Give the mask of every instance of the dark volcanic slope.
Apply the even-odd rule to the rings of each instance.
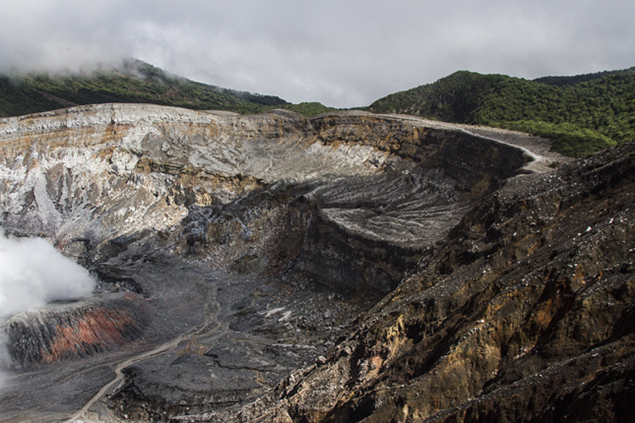
[[[331,350],[326,360],[287,379],[265,400],[246,408],[235,421],[419,422],[634,421],[631,401],[635,392],[635,223],[635,145],[629,144],[567,166],[555,174],[522,175],[511,180],[500,190],[484,198],[420,263],[420,269],[364,316],[348,336]]]

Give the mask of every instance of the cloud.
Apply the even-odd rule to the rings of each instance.
[[[74,0],[10,0],[0,15],[0,69],[85,69],[95,62],[112,63],[124,57],[135,57],[191,79],[225,87],[280,96],[292,102],[317,101],[340,107],[366,105],[383,95],[433,81],[461,69],[490,73],[502,73],[528,78],[554,74],[575,74],[635,66],[635,4],[625,0],[584,0],[574,3],[564,0],[485,0],[470,2],[451,0],[440,2],[425,0],[325,0],[321,2],[300,2],[296,0],[238,0],[231,2],[144,0],[105,0],[93,2]]]

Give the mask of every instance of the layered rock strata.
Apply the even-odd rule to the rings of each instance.
[[[483,198],[421,262],[421,269],[411,275],[395,290],[370,310],[338,345],[331,349],[326,359],[283,380],[272,394],[243,409],[238,416],[224,415],[226,421],[275,422],[281,421],[328,422],[458,422],[633,421],[630,399],[635,391],[634,320],[635,300],[635,144],[631,143],[566,166],[553,174],[524,175],[509,180],[503,188]]]
[[[104,352],[124,345],[141,338],[149,317],[142,300],[129,293],[122,297],[99,298],[68,304],[53,304],[40,311],[21,313],[15,316],[6,323],[10,349],[12,358],[23,365],[34,363],[47,363],[63,360],[72,360]]]
[[[328,115],[310,120],[284,111],[254,116],[199,112],[144,105],[99,105],[3,120],[0,125],[2,142],[0,198],[3,228],[26,234],[37,234],[51,239],[60,250],[89,264],[125,251],[131,244],[158,247],[178,253],[206,256],[217,269],[273,266],[269,258],[286,249],[280,238],[292,231],[300,246],[307,234],[314,237],[304,248],[302,269],[319,277],[317,269],[350,261],[350,257],[339,259],[318,258],[318,263],[310,264],[316,252],[341,251],[337,246],[322,245],[319,235],[326,231],[341,233],[328,242],[357,242],[359,249],[382,244],[400,249],[403,260],[443,235],[459,220],[466,202],[494,189],[529,159],[519,149],[457,131],[427,128],[394,118],[359,114]],[[360,279],[346,289],[368,282],[386,292],[395,287],[403,263],[391,264],[390,252],[371,251],[366,259],[361,256],[357,267],[342,272]],[[380,263],[399,268],[374,277],[361,268]],[[325,277],[321,280],[332,285],[350,279]],[[284,266],[289,257],[277,257],[278,264]]]

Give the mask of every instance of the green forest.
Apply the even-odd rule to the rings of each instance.
[[[404,113],[451,122],[501,127],[517,130],[552,139],[554,150],[567,155],[579,157],[635,138],[635,67],[624,71],[605,72],[574,77],[547,77],[531,81],[502,75],[485,75],[464,71],[457,72],[436,82],[387,96],[374,102],[367,110],[378,113]]]
[[[276,96],[255,94],[227,89],[196,82],[177,76],[169,74],[149,64],[139,61],[127,61],[121,68],[104,71],[96,71],[83,75],[61,76],[52,76],[48,74],[37,74],[14,76],[0,75],[0,117],[17,116],[79,105],[117,102],[122,103],[146,103],[180,107],[198,110],[223,110],[237,112],[242,114],[259,113],[275,108],[283,108],[307,115],[322,113],[334,109],[326,107],[318,103],[291,104]]]

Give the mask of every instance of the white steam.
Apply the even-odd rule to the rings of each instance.
[[[58,252],[54,247],[44,240],[39,238],[28,238],[20,239],[6,238],[0,227],[0,325],[18,313],[56,300],[77,299],[89,295],[95,287],[95,282],[88,271]],[[6,333],[0,329],[0,390],[5,388],[7,375],[3,373],[1,369],[8,367],[10,360],[6,345]]]
[[[61,254],[45,240],[38,238],[17,239],[7,238],[0,231],[0,323],[4,322],[21,311],[40,306],[55,300],[76,299],[89,295],[95,287],[95,282],[87,270]]]

